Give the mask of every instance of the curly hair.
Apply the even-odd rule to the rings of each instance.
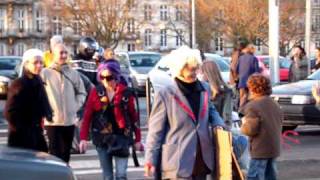
[[[247,87],[248,85],[249,92],[252,92],[259,95],[271,95],[272,91],[271,83],[269,78],[261,74],[257,74],[257,73],[250,76],[247,82]]]

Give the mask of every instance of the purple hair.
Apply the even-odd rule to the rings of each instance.
[[[97,73],[97,79],[99,83],[101,81],[100,76],[103,70],[109,70],[118,82],[120,79],[121,71],[119,62],[118,61],[113,59],[109,59],[109,60],[103,62],[98,66]]]

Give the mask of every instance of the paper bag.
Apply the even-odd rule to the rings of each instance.
[[[244,180],[244,178],[242,174],[238,163],[232,149],[232,136],[231,132],[223,130],[224,129],[214,129],[214,133],[216,150],[216,161],[215,165],[216,171],[216,179],[219,180]]]

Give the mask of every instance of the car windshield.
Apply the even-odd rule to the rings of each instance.
[[[283,69],[289,69],[290,65],[291,65],[291,61],[283,57],[279,57],[279,67]],[[262,60],[266,67],[269,67],[270,61],[270,57],[261,57]]]
[[[18,58],[8,58],[2,57],[4,58],[0,58],[0,70],[14,70],[21,60]]]
[[[222,57],[210,55],[206,55],[206,59],[211,60],[213,60],[218,66],[221,72],[227,72],[229,71],[229,67],[228,65]]]
[[[320,69],[316,71],[310,75],[309,75],[307,79],[310,80],[320,80]]]
[[[129,55],[130,63],[131,66],[134,67],[151,67],[155,66],[155,65],[160,59],[161,58],[160,54],[132,54],[134,55]]]

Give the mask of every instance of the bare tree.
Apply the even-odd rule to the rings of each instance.
[[[258,38],[262,44],[268,46],[268,0],[197,0],[197,40],[200,47],[204,47],[204,49],[210,49],[210,39],[215,36],[222,35],[236,47],[238,43],[239,38],[245,38],[254,43]],[[280,47],[283,49],[290,44],[301,41],[304,31],[303,24],[304,2],[300,0],[282,0],[280,3]]]
[[[81,32],[81,35],[89,35],[95,38],[102,46],[107,47],[116,48],[119,42],[120,41],[129,37],[138,38],[138,36],[134,30],[137,24],[136,22],[132,22],[129,25],[130,21],[134,21],[131,14],[131,10],[134,5],[132,0],[71,0],[61,1],[59,7],[54,10],[54,0],[44,0],[43,5],[47,10],[49,14],[58,16],[62,19],[64,26],[76,28],[77,25]]]

